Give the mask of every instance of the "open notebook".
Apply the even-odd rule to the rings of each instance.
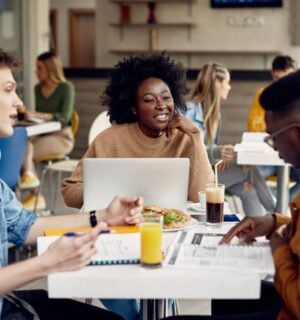
[[[98,252],[93,256],[90,265],[100,265],[123,264],[136,264],[140,262],[140,233],[116,234],[112,233],[110,234],[103,234],[99,236],[96,242],[96,247]],[[37,247],[39,255],[43,253],[55,240],[59,238],[58,236],[48,236],[44,237],[38,237]]]

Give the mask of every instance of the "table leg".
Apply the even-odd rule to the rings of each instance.
[[[145,320],[156,320],[165,317],[169,316],[168,309],[168,299],[143,299],[142,301],[141,299],[142,309],[142,319]]]
[[[287,212],[289,200],[289,177],[290,167],[287,165],[282,166],[278,167],[277,180],[277,195],[276,212],[286,214]]]

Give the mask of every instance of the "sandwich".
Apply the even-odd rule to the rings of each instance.
[[[190,220],[190,216],[182,211],[176,209],[162,208],[158,206],[154,205],[146,205],[143,207],[142,214],[144,216],[156,214],[154,215],[162,215],[163,217],[163,228],[166,229],[176,229],[184,227],[189,220]]]

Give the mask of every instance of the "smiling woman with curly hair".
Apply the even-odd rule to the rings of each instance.
[[[137,89],[140,83],[149,78],[156,78],[160,79],[167,84],[173,97],[175,112],[179,110],[182,112],[186,111],[184,96],[188,91],[186,83],[185,71],[182,66],[164,54],[156,54],[158,55],[144,56],[133,56],[123,60],[116,65],[114,71],[112,72],[110,81],[102,97],[104,105],[107,105],[109,109],[109,113],[111,122],[118,124],[138,122],[138,117],[133,111],[137,104],[136,97]]]
[[[99,134],[92,143],[84,156],[89,158],[110,157],[184,157],[190,159],[190,170],[188,200],[198,202],[198,190],[204,190],[205,184],[213,180],[213,175],[204,144],[201,138],[199,129],[191,122],[178,113],[185,111],[184,95],[187,91],[186,84],[185,71],[180,64],[176,63],[165,53],[146,56],[137,56],[126,58],[117,64],[112,72],[111,77],[102,97],[105,105],[107,105],[111,122],[115,125]],[[62,193],[65,201],[68,206],[80,208],[83,204],[82,160],[81,160],[70,178],[65,179],[62,185]]]
[[[116,157],[166,157],[189,158],[190,162],[188,200],[198,202],[198,190],[204,190],[205,184],[213,181],[213,175],[204,144],[200,134],[200,130],[191,122],[178,113],[185,111],[184,94],[187,94],[185,72],[181,65],[176,63],[168,56],[164,54],[158,54],[147,56],[137,56],[124,59],[116,65],[102,98],[105,105],[107,105],[111,122],[115,125],[101,132],[94,140],[83,158]],[[65,179],[62,185],[62,193],[65,201],[68,206],[80,208],[83,204],[82,160],[81,160],[70,178]],[[125,320],[139,319],[139,308],[135,301],[129,300],[105,300],[101,302],[109,309],[122,315]]]

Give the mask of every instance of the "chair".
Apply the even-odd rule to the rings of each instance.
[[[111,123],[109,119],[108,113],[107,111],[103,111],[95,118],[90,128],[88,138],[88,144],[90,145],[91,143],[98,134],[102,131],[110,127],[111,127]]]
[[[53,161],[66,160],[69,158],[69,157],[64,154],[51,154],[38,158],[35,159],[35,162],[40,163],[46,162],[48,164],[52,163]],[[72,113],[71,120],[71,129],[74,136],[75,136],[79,128],[79,116],[76,110],[74,109]]]
[[[0,138],[0,151],[2,156],[0,156],[0,177],[13,191],[17,192],[18,183],[21,169],[27,145],[28,140],[27,131],[24,127],[15,127],[14,130],[13,135],[8,137]],[[24,247],[17,248],[14,244],[9,243],[9,248],[10,260],[16,261],[20,260],[20,255]],[[31,247],[26,245],[26,258],[31,254]],[[19,194],[17,198],[20,198]]]
[[[21,168],[27,144],[28,138],[26,129],[23,127],[15,127],[14,131],[12,136],[3,138],[0,138],[0,148],[2,156],[0,158],[0,175],[1,179],[5,181],[10,188],[15,191],[17,187]]]
[[[55,212],[56,201],[59,188],[59,182],[61,181],[61,177],[63,172],[67,172],[72,173],[74,170],[78,162],[78,160],[71,159],[67,156],[62,154],[53,155],[53,154],[43,158],[37,160],[40,161],[47,162],[42,172],[41,177],[40,186],[37,195],[34,208],[34,212],[36,212],[37,208],[38,197],[39,197],[45,178],[46,174],[49,172],[53,173],[56,172],[57,174],[56,183],[56,187],[54,190],[54,194],[51,198],[51,202],[50,211]],[[78,131],[79,127],[79,116],[76,110],[74,109],[71,120],[71,127],[74,137]]]

